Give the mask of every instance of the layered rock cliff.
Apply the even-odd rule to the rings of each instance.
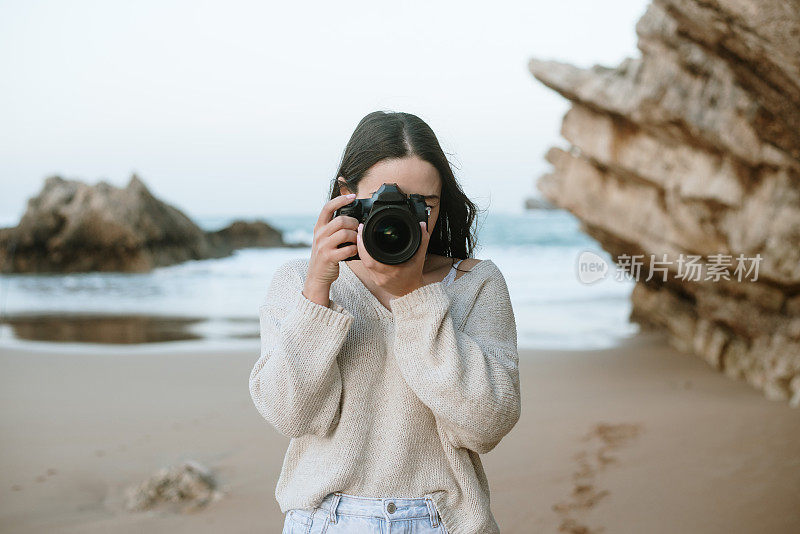
[[[554,169],[536,184],[546,199],[578,216],[587,231],[623,266],[625,255],[641,255],[644,274],[655,261],[668,269],[667,278],[639,276],[632,295],[632,319],[646,326],[666,329],[674,347],[697,354],[729,376],[744,379],[772,399],[785,399],[800,406],[800,2],[771,0],[654,0],[636,26],[641,58],[624,60],[618,67],[581,69],[554,61],[531,60],[529,67],[536,78],[572,102],[561,127],[570,149],[551,148],[546,157]],[[679,259],[700,255],[703,274],[688,279],[681,276]],[[736,272],[737,258],[743,258],[749,277]]]
[[[185,261],[223,257],[242,247],[267,247],[284,245],[280,231],[261,221],[236,221],[224,229],[207,233],[178,209],[154,197],[138,176],[133,175],[125,188],[119,188],[102,181],[94,185],[55,176],[47,178],[40,194],[28,200],[27,209],[16,227],[0,229],[0,272],[27,273],[108,271],[140,272]]]

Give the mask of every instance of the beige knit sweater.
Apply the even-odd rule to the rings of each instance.
[[[518,421],[521,411],[516,326],[505,278],[491,259],[482,260],[447,287],[441,282],[430,283],[391,301],[389,310],[371,293],[344,261],[340,262],[340,275],[331,287],[329,308],[316,303],[302,295],[309,259],[293,259],[277,268],[260,308],[261,353],[249,377],[250,394],[260,414],[280,433],[291,438],[274,494],[281,510],[317,507],[326,494],[337,491],[367,497],[422,497],[430,493],[449,534],[499,534],[499,527],[490,509],[489,487],[479,455],[493,449]]]

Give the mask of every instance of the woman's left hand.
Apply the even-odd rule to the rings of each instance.
[[[362,239],[363,223],[358,226],[357,235],[357,242],[358,254],[363,266],[367,269],[374,282],[385,291],[396,297],[402,296],[424,285],[422,274],[428,245],[430,238],[426,222],[420,221],[422,232],[421,242],[418,249],[410,259],[400,264],[394,265],[385,264],[377,261],[367,252]]]

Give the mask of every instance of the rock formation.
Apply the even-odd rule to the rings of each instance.
[[[551,147],[546,157],[554,169],[536,184],[547,200],[577,215],[586,231],[623,266],[625,255],[642,255],[644,274],[657,260],[668,267],[668,276],[638,277],[632,296],[632,319],[648,327],[665,328],[674,347],[697,354],[729,376],[744,379],[772,399],[785,399],[800,406],[800,3],[796,0],[654,0],[636,26],[641,58],[624,60],[618,67],[581,69],[553,61],[530,60],[529,68],[536,78],[571,101],[571,108],[563,119],[562,134],[572,146],[567,151]],[[683,279],[678,271],[680,256],[702,256],[704,277]],[[739,255],[759,270],[742,279],[734,274]],[[724,275],[709,276],[709,264],[722,260]]]
[[[125,188],[118,188],[103,181],[93,185],[56,176],[46,179],[42,190],[36,197],[29,199],[26,211],[16,227],[0,229],[0,272],[24,273],[108,271],[140,272],[189,260],[196,260],[228,256],[237,248],[284,246],[281,233],[263,221],[236,221],[222,230],[206,233],[178,209],[155,198],[138,176],[133,175]]]
[[[185,513],[197,511],[225,496],[225,492],[216,488],[218,484],[212,472],[205,466],[194,460],[186,460],[180,465],[162,468],[139,484],[128,487],[125,491],[125,507],[128,511],[135,512],[148,510],[163,504],[171,504],[177,512]]]

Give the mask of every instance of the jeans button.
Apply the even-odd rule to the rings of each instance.
[[[394,503],[393,502],[389,502],[387,506],[387,509],[389,513],[393,513],[396,511],[396,507]]]

